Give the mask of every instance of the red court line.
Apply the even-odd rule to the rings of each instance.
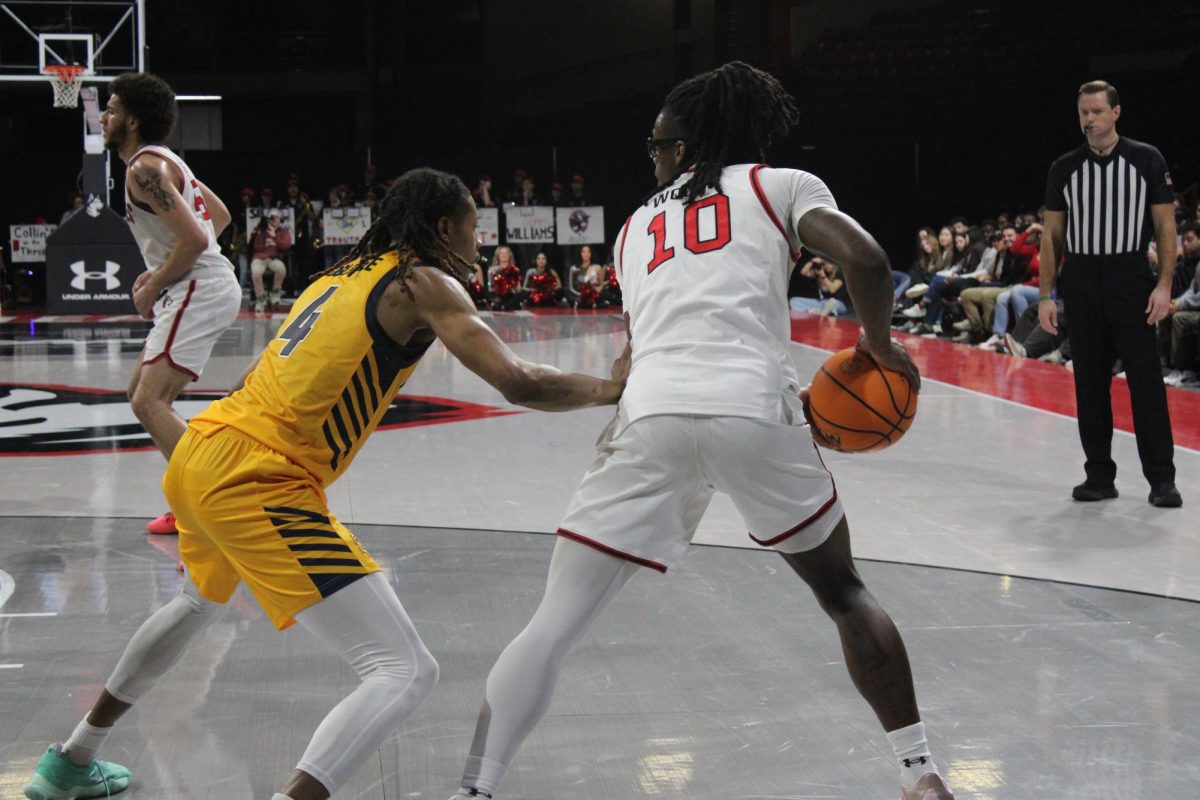
[[[1019,359],[941,340],[892,332],[906,346],[924,377],[1031,407],[1076,418],[1073,374],[1065,367],[1029,359]],[[792,340],[831,352],[855,345],[861,327],[855,322],[813,315],[792,319]],[[1200,392],[1167,386],[1168,403],[1175,445],[1200,451]],[[1112,395],[1115,429],[1133,433],[1133,426],[1128,387],[1123,379],[1114,379]]]

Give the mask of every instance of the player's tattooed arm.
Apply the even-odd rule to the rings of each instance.
[[[156,208],[166,212],[171,211],[175,206],[174,200],[162,186],[160,171],[155,166],[148,163],[140,162],[131,170],[134,183],[139,193],[146,200],[151,202]]]

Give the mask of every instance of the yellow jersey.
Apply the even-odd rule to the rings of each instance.
[[[203,436],[226,426],[233,427],[306,469],[323,487],[330,484],[347,468],[433,340],[403,347],[392,340],[377,322],[376,310],[385,290],[397,276],[398,252],[388,251],[372,263],[351,264],[337,274],[320,277],[303,292],[240,390],[213,403],[189,423]]]

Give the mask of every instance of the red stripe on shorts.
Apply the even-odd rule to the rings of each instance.
[[[838,498],[837,491],[835,485],[832,497],[821,506],[816,512],[794,527],[780,534],[765,540],[757,538],[752,533],[748,532],[749,537],[759,545],[767,547],[773,546],[786,539],[802,531],[821,517],[835,504]]]
[[[607,554],[663,573],[667,573],[667,567],[660,563],[625,553],[581,535],[563,528],[559,528],[556,533],[560,536],[592,548]]]

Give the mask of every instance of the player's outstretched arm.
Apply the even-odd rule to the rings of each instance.
[[[902,346],[890,338],[890,322],[894,298],[890,263],[885,253],[873,237],[852,218],[834,208],[820,207],[807,212],[798,222],[797,233],[805,248],[842,268],[846,277],[847,288],[862,323],[863,337],[858,345],[883,366],[900,372],[907,377],[914,390],[920,390],[919,372]]]
[[[413,302],[420,326],[429,328],[466,367],[500,391],[509,402],[544,411],[564,411],[588,406],[614,404],[619,400],[629,372],[630,352],[629,344],[614,364],[611,378],[603,379],[581,374],[568,374],[548,365],[530,362],[520,358],[482,321],[464,288],[449,276],[432,268],[416,268],[408,281],[415,302],[402,295],[393,295],[398,303]],[[381,311],[381,321],[387,326]]]

